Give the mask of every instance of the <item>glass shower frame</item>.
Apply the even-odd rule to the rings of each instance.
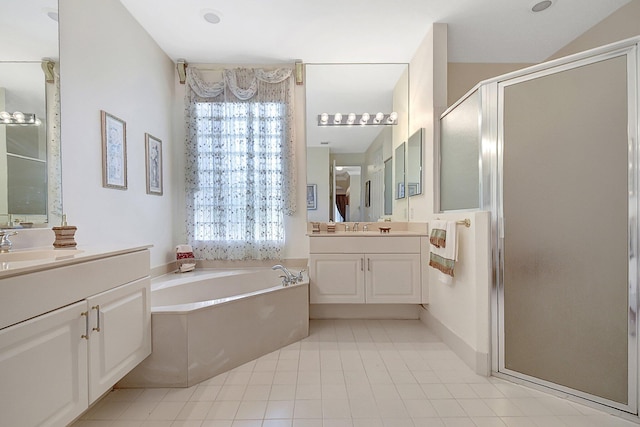
[[[481,162],[489,167],[481,167],[481,190],[482,208],[492,210],[492,235],[493,283],[491,299],[492,319],[492,369],[495,375],[532,383],[634,414],[638,414],[638,328],[636,316],[638,305],[638,237],[639,223],[638,188],[640,159],[637,136],[640,132],[638,128],[638,43],[636,39],[597,49],[530,68],[524,72],[516,72],[503,76],[499,79],[480,85],[482,110],[481,151]],[[503,225],[504,209],[502,188],[504,143],[503,138],[503,104],[504,88],[510,85],[619,56],[627,56],[628,128],[629,169],[628,230],[629,256],[628,265],[629,288],[628,301],[628,404],[622,404],[505,369],[504,338],[504,229]]]

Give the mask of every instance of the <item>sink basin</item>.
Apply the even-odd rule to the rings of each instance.
[[[70,258],[83,252],[82,250],[74,249],[40,249],[38,250],[31,250],[17,251],[5,253],[0,253],[0,262],[13,262],[28,261],[49,260]]]

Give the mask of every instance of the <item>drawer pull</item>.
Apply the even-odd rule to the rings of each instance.
[[[367,258],[367,270],[370,271],[371,271],[371,259],[369,258]]]
[[[85,317],[85,334],[81,335],[81,338],[87,339],[88,341],[89,337],[89,313],[87,312],[82,312],[81,315]]]
[[[362,258],[361,257],[360,262],[361,271],[364,271],[364,259]]]
[[[91,330],[98,332],[100,332],[100,306],[98,305],[96,305],[92,307],[92,310],[96,310],[97,314],[96,313],[97,318],[96,327],[95,327]]]

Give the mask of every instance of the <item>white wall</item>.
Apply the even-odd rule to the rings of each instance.
[[[423,166],[424,192],[420,195],[411,197],[409,201],[409,221],[425,221],[434,211],[434,167],[435,163],[434,148],[439,138],[438,127],[438,120],[441,114],[446,110],[447,102],[447,24],[434,24],[417,50],[410,63],[409,96],[410,102],[409,131],[407,135],[411,135],[420,128],[426,128],[423,150]]]
[[[61,121],[63,196],[63,205],[69,224],[77,226],[76,240],[80,246],[99,246],[151,244],[151,267],[160,266],[174,259],[172,229],[174,223],[172,208],[175,198],[175,172],[171,160],[175,142],[172,136],[172,116],[174,67],[172,62],[118,1],[59,0],[60,30]],[[102,188],[101,120],[100,109],[125,120],[127,127],[128,190]],[[146,195],[144,135],[145,131],[162,140],[164,160],[164,196]]]
[[[330,181],[329,183],[330,163],[330,149],[327,147],[307,147],[307,184],[316,184],[317,188],[317,210],[307,210],[308,221],[323,222],[327,222],[329,217],[330,202],[329,193]]]
[[[439,117],[447,107],[447,24],[434,24],[419,47],[410,64],[410,134],[422,127],[426,128],[423,150],[424,194],[409,198],[410,221],[428,221],[437,217],[448,220],[471,219],[471,228],[458,225],[459,239],[459,260],[455,268],[455,277],[451,284],[442,283],[436,270],[427,266],[423,271],[423,286],[428,289],[428,302],[420,317],[434,329],[439,336],[471,366],[479,373],[489,374],[490,317],[489,296],[491,283],[490,279],[490,250],[489,246],[490,230],[489,212],[470,212],[451,214],[436,214],[434,206],[434,194],[437,182],[434,178],[436,162],[434,147],[439,139]]]

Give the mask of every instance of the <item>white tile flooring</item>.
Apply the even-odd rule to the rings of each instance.
[[[416,427],[607,427],[638,426],[631,422],[585,406],[494,378],[477,376],[456,355],[418,320],[311,320],[309,337],[195,386],[182,389],[119,389],[111,392],[78,420],[72,427]]]

